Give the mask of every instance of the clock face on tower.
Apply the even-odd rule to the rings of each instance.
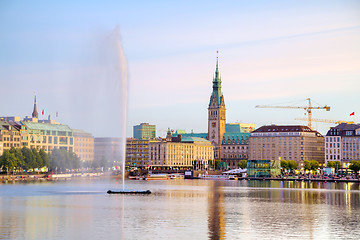
[[[212,127],[216,127],[216,122],[212,122]]]

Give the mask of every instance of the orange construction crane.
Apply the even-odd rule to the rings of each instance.
[[[307,112],[308,118],[308,125],[311,129],[312,127],[312,110],[315,109],[325,109],[326,111],[330,111],[330,106],[324,105],[326,106],[322,106],[316,107],[312,106],[310,97],[306,99],[308,102],[308,106],[279,106],[261,105],[254,106],[257,108],[279,108],[296,109],[303,109]]]

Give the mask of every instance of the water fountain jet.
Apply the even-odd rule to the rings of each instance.
[[[107,193],[110,194],[149,194],[152,192],[149,190],[125,190],[125,172],[126,150],[126,130],[127,108],[127,86],[128,82],[127,69],[127,63],[123,48],[121,43],[120,36],[119,25],[114,30],[112,38],[115,44],[116,48],[116,57],[115,61],[117,61],[116,67],[117,71],[117,77],[119,81],[121,89],[121,104],[122,116],[121,127],[120,150],[121,154],[122,184],[122,190],[108,190]]]

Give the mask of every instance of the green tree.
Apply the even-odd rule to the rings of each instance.
[[[32,150],[26,147],[23,147],[21,150],[24,159],[24,163],[22,167],[23,169],[28,170],[34,168],[34,167],[36,164],[36,162],[35,162]]]
[[[334,168],[336,172],[341,168],[341,162],[339,161],[328,161],[327,163],[327,167],[329,167]]]
[[[50,155],[49,156],[49,165],[51,170],[54,171],[55,169],[61,172],[68,170],[78,169],[80,166],[80,160],[74,152],[68,151],[64,149],[54,149]]]
[[[33,148],[32,151],[34,159],[34,166],[33,164],[32,168],[41,168],[43,165],[43,163],[40,155],[38,151],[36,150],[38,149]]]
[[[284,160],[281,160],[281,167],[285,170],[289,169],[289,166],[288,161]]]
[[[311,162],[307,160],[305,160],[304,163],[304,169],[307,170],[311,170]]]
[[[238,163],[238,167],[242,169],[248,168],[247,167],[247,160],[240,160]]]
[[[334,168],[335,168],[335,162],[333,161],[328,161],[327,163],[327,167]]]
[[[49,167],[49,160],[48,155],[42,148],[39,152],[40,157],[42,162],[42,166],[40,167],[45,167],[43,166]]]
[[[312,160],[310,161],[311,165],[311,170],[315,170],[319,168],[319,162],[315,160]]]
[[[360,161],[353,161],[349,162],[351,163],[349,167],[349,168],[355,172],[357,175],[358,173],[358,172],[360,169]]]
[[[15,156],[15,153],[11,153],[9,150],[5,150],[0,158],[0,168],[2,165],[2,169],[5,170],[7,171],[5,172],[10,172],[14,171],[14,169],[17,165],[17,160]]]
[[[288,163],[288,168],[291,170],[297,169],[298,167],[298,163],[294,160],[289,160]]]
[[[17,148],[14,153],[17,160],[17,169],[22,172],[23,169],[25,169],[25,157],[24,157],[21,149],[19,148]]]

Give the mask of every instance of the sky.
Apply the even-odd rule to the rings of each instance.
[[[119,123],[126,117],[127,136],[133,136],[133,126],[145,122],[156,125],[158,136],[164,136],[168,128],[207,133],[207,112],[218,51],[220,73],[227,112],[227,122],[255,123],[258,127],[271,124],[306,125],[307,121],[299,121],[294,118],[305,118],[305,111],[294,109],[270,109],[255,108],[256,105],[291,106],[307,106],[306,98],[312,98],[314,106],[331,106],[331,111],[313,110],[313,118],[352,121],[360,122],[360,0],[322,1],[167,1],[12,1],[0,0],[0,116],[30,116],[33,109],[34,92],[36,92],[40,119],[50,117],[61,123],[90,132],[96,137],[119,137]],[[128,85],[117,85],[117,60],[113,56],[116,51],[113,39],[114,33],[121,42],[127,61],[120,62],[127,68]],[[335,124],[313,123],[314,128],[324,134]],[[120,87],[127,90],[127,114],[123,114],[121,91]],[[355,117],[349,116],[354,111]]]

